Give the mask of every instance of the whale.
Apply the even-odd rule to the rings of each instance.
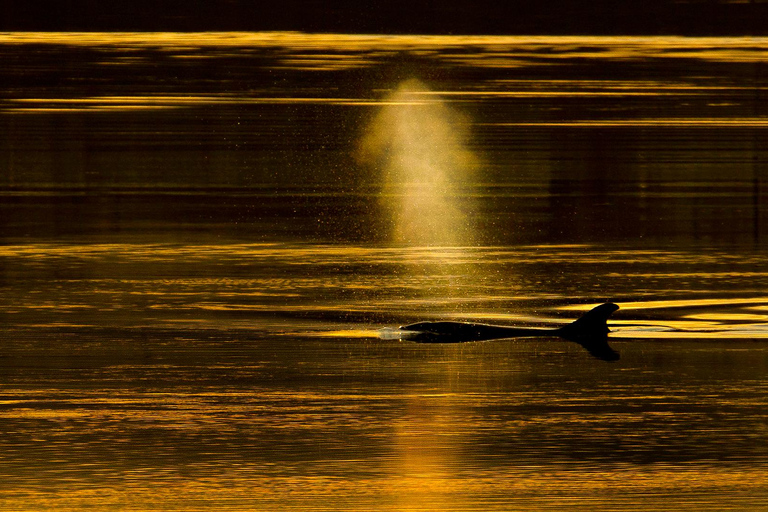
[[[573,322],[558,328],[536,328],[505,326],[476,323],[446,321],[420,322],[399,327],[399,337],[404,340],[422,343],[456,343],[532,337],[555,337],[578,343],[594,357],[607,361],[617,361],[621,356],[609,346],[607,339],[610,331],[607,325],[607,321],[611,314],[618,310],[620,306],[609,302],[595,307]]]

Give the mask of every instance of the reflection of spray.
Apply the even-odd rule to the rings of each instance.
[[[466,148],[464,128],[466,122],[433,94],[420,82],[414,79],[403,82],[382,104],[382,110],[371,124],[361,142],[359,156],[364,163],[374,166],[381,172],[384,186],[382,197],[384,207],[392,223],[392,236],[394,241],[411,245],[434,245],[453,246],[470,244],[472,237],[472,230],[469,224],[469,213],[471,209],[467,187],[472,183],[471,175],[475,164],[473,154]]]

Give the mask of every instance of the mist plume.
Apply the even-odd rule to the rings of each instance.
[[[462,246],[471,243],[473,231],[471,227],[471,186],[477,159],[467,147],[467,121],[418,80],[410,79],[402,83],[382,101],[381,110],[368,127],[360,142],[358,156],[363,163],[375,172],[382,185],[381,201],[382,211],[387,218],[392,241],[410,245]]]

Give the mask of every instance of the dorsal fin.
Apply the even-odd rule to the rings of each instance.
[[[611,314],[618,310],[619,306],[613,303],[604,303],[587,312],[580,318],[556,331],[559,336],[578,343],[588,350],[593,355],[604,360],[615,360],[619,358],[618,354],[610,348],[607,342],[607,335],[610,331],[606,323]]]
[[[605,336],[610,332],[606,323],[611,314],[618,310],[619,306],[613,303],[604,303],[592,309],[570,324],[560,329],[562,334],[568,334],[574,336]]]

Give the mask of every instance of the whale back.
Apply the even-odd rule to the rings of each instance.
[[[594,308],[575,321],[558,329],[522,328],[450,321],[421,322],[399,327],[399,338],[424,343],[455,343],[519,337],[544,336],[548,337],[557,336],[578,343],[597,358],[610,361],[618,360],[620,355],[608,345],[607,338],[608,333],[607,320],[619,307],[612,303],[605,303]]]

